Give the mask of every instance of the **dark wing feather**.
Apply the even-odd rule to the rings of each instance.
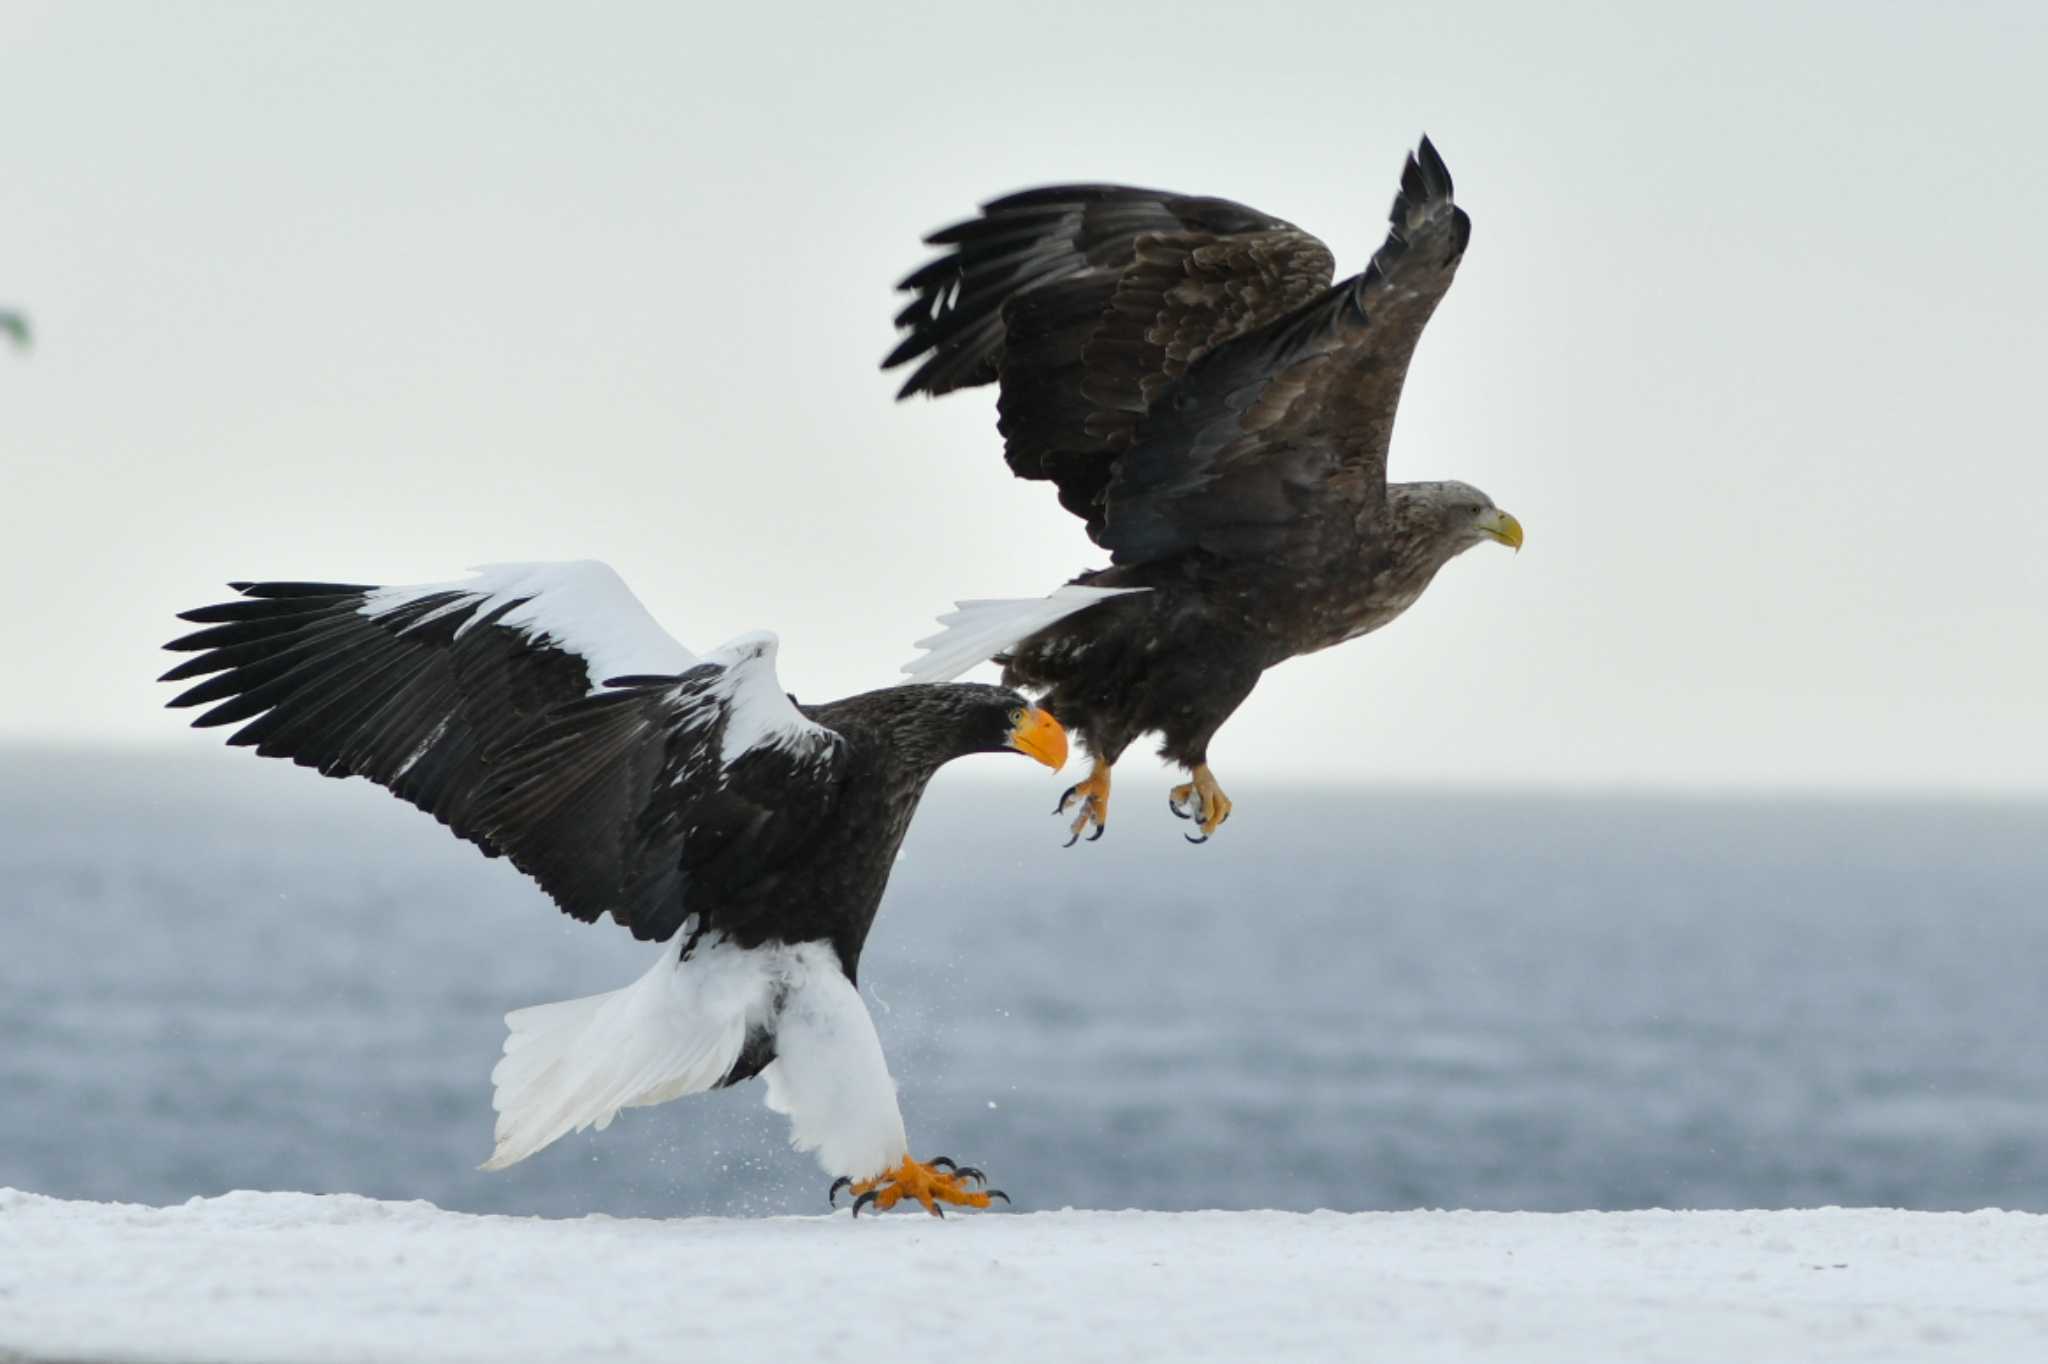
[[[1009,299],[1035,287],[1090,269],[1121,269],[1129,260],[1135,241],[1147,233],[1207,232],[1214,235],[1288,227],[1285,223],[1228,200],[1194,197],[1129,186],[1086,184],[1050,186],[1016,193],[984,204],[981,215],[929,234],[925,244],[949,249],[905,278],[898,287],[916,295],[897,315],[896,325],[908,333],[882,366],[889,369],[926,356],[898,393],[902,398],[920,392],[932,395],[995,381],[1003,348],[1003,307]]]
[[[591,684],[583,657],[495,626],[520,600],[493,605],[453,590],[422,594],[379,614],[365,614],[374,587],[332,584],[260,583],[243,585],[244,599],[181,613],[183,619],[211,626],[173,641],[166,648],[197,655],[164,675],[164,681],[206,677],[168,703],[176,708],[208,705],[193,726],[241,725],[227,742],[336,776],[362,775],[426,811],[493,857],[500,853],[473,817],[487,753],[524,734],[549,708],[586,695]]]
[[[1208,348],[1287,311],[1327,287],[1334,267],[1326,246],[1290,224],[1234,202],[1119,186],[1048,187],[993,201],[980,217],[933,234],[929,243],[954,248],[906,278],[901,287],[918,295],[896,318],[908,333],[884,367],[927,357],[900,393],[940,393],[1001,378],[1000,421],[1009,463],[1018,476],[1055,482],[1063,504],[1100,530],[1101,496],[1115,452],[1128,447],[1150,403]]]
[[[1452,178],[1427,138],[1406,163],[1387,238],[1366,270],[1296,310],[1208,352],[1152,407],[1133,447],[1119,459],[1105,495],[1105,525],[1098,539],[1122,565],[1147,562],[1195,547],[1226,556],[1283,559],[1296,552],[1317,552],[1315,536],[1300,533],[1303,524],[1325,515],[1353,521],[1384,503],[1387,450],[1408,365],[1421,333],[1450,284],[1469,238],[1469,218],[1452,202]]]
[[[587,921],[608,913],[642,939],[664,941],[696,913],[699,933],[739,927],[744,904],[759,912],[790,854],[830,816],[838,801],[846,760],[846,744],[830,731],[812,727],[783,743],[758,746],[728,761],[721,755],[731,714],[728,668],[713,661],[675,678],[639,680],[635,686],[600,693],[551,712],[534,732],[497,756],[498,771],[480,817],[495,844],[570,913]]]
[[[166,646],[196,656],[165,673],[165,680],[201,679],[169,703],[175,707],[209,706],[194,726],[241,725],[228,741],[335,776],[362,775],[433,815],[488,856],[508,856],[570,914],[587,922],[609,914],[642,938],[666,938],[701,907],[711,929],[724,891],[774,876],[787,840],[814,826],[835,798],[843,743],[796,711],[774,677],[772,636],[750,636],[700,663],[658,629],[610,571],[597,565],[519,566],[475,588],[391,589],[317,582],[236,584],[245,598],[182,613],[203,628]],[[593,671],[647,674],[661,665],[684,671],[631,677],[607,691]],[[550,615],[549,591],[565,605]]]

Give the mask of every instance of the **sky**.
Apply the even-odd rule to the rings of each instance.
[[[2037,419],[2048,311],[2046,9],[2038,4],[1524,4],[680,6],[7,4],[0,7],[0,128],[7,128],[0,303],[31,315],[34,349],[0,351],[0,741],[213,746],[159,707],[173,614],[245,576],[422,582],[502,559],[602,557],[695,649],[756,627],[780,632],[782,681],[807,700],[885,685],[954,598],[1039,594],[1103,559],[1044,487],[1007,475],[988,389],[902,405],[877,365],[921,235],[1005,191],[1056,180],[1116,180],[1241,199],[1321,234],[1348,275],[1378,245],[1403,154],[1426,129],[1448,160],[1475,231],[1457,282],[1419,346],[1393,444],[1394,478],[1462,477],[1522,519],[1527,548],[1472,550],[1387,631],[1272,671],[1211,748],[1220,778],[1991,793],[2048,791],[2048,450]]]

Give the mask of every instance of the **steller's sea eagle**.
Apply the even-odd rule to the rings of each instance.
[[[920,360],[898,397],[999,383],[999,428],[1015,475],[1049,481],[1112,562],[1073,581],[1115,596],[1069,618],[1062,599],[962,602],[905,672],[922,681],[950,680],[988,657],[1002,663],[1004,683],[1037,692],[1092,752],[1091,775],[1065,793],[1057,813],[1079,805],[1069,841],[1105,831],[1112,765],[1140,734],[1160,732],[1163,756],[1191,770],[1168,804],[1209,838],[1232,809],[1206,762],[1209,742],[1270,666],[1375,631],[1405,611],[1449,559],[1483,540],[1521,547],[1520,523],[1464,482],[1387,483],[1386,456],[1405,373],[1421,332],[1452,280],[1470,233],[1445,164],[1427,138],[1406,162],[1386,239],[1363,272],[1333,286],[1334,257],[1322,241],[1287,222],[1227,200],[1106,184],[1052,186],[1009,195],[925,239],[944,252],[901,282],[915,296],[895,320],[906,334],[883,368]]]
[[[194,726],[242,725],[227,742],[337,776],[362,775],[431,814],[489,856],[505,856],[577,920],[612,919],[666,949],[639,982],[608,994],[515,1010],[494,1076],[497,1145],[485,1169],[505,1168],[572,1131],[606,1126],[620,1110],[764,1077],[769,1105],[790,1117],[793,1138],[864,1205],[887,1209],[903,1198],[987,1207],[979,1170],[911,1159],[893,1081],[855,984],[859,955],[924,787],[942,764],[970,753],[1020,751],[1058,770],[1067,738],[1053,718],[1013,691],[986,685],[900,685],[819,705],[798,705],[776,679],[774,634],[746,634],[699,658],[667,634],[604,564],[499,564],[458,582],[404,587],[285,582],[232,583],[241,599],[180,613],[204,627],[165,646],[198,655],[164,674],[166,682],[205,677],[168,704],[208,708]]]

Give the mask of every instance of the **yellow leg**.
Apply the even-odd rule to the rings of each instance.
[[[1197,821],[1201,830],[1201,838],[1189,837],[1190,842],[1205,842],[1228,818],[1234,806],[1219,786],[1206,763],[1193,768],[1190,782],[1174,787],[1169,794],[1170,810],[1179,817]]]
[[[908,1196],[935,1216],[943,1216],[938,1203],[986,1209],[996,1197],[1008,1204],[1008,1196],[1000,1190],[980,1191],[968,1188],[968,1181],[985,1184],[981,1170],[957,1165],[944,1156],[929,1162],[918,1162],[906,1155],[899,1167],[869,1180],[856,1182],[844,1177],[834,1182],[831,1192],[833,1202],[840,1187],[848,1188],[854,1196],[853,1213],[856,1218],[863,1209],[871,1206],[878,1211],[888,1211]]]
[[[1070,838],[1066,846],[1072,846],[1092,825],[1095,831],[1089,835],[1090,842],[1099,839],[1105,831],[1111,784],[1112,764],[1098,758],[1093,762],[1089,776],[1081,782],[1067,789],[1055,810],[1054,814],[1064,814],[1078,802],[1079,813],[1070,826]]]

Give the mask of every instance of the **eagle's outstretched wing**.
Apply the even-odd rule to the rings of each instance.
[[[1415,342],[1450,282],[1469,235],[1469,219],[1452,202],[1452,178],[1426,137],[1406,162],[1388,236],[1366,270],[1333,288],[1328,248],[1296,227],[1231,202],[1102,185],[1038,190],[993,202],[981,217],[935,234],[929,241],[954,248],[903,281],[918,297],[896,319],[910,333],[884,365],[930,355],[903,390],[934,394],[999,378],[1001,427],[1013,471],[1057,483],[1063,505],[1088,520],[1089,534],[1123,563],[1143,562],[1198,544],[1227,553],[1255,552],[1262,529],[1296,520],[1319,496],[1344,496],[1348,507],[1381,495],[1393,415]]]
[[[1063,504],[1088,521],[1091,537],[1101,530],[1101,497],[1116,453],[1130,446],[1145,412],[1200,355],[1322,293],[1332,279],[1334,261],[1324,244],[1290,224],[1232,201],[1114,185],[1062,185],[1028,191],[992,201],[978,217],[931,234],[926,243],[948,249],[899,285],[916,296],[895,319],[907,334],[884,368],[926,357],[898,395],[937,394],[1001,379],[1000,423],[1011,468],[1021,477],[1054,481]]]
[[[194,726],[242,725],[228,741],[337,776],[362,775],[428,812],[491,856],[506,855],[572,915],[587,922],[609,914],[644,939],[665,940],[695,911],[689,886],[708,878],[739,886],[773,875],[781,840],[801,836],[835,801],[845,745],[796,709],[775,678],[773,635],[745,635],[700,660],[665,633],[611,570],[600,563],[498,565],[456,582],[403,588],[313,583],[240,583],[241,599],[182,613],[205,627],[166,646],[198,655],[165,674],[165,681],[205,677],[169,703],[176,708],[211,704]]]
[[[1227,557],[1285,558],[1294,545],[1313,551],[1313,540],[1286,532],[1326,509],[1350,522],[1384,502],[1388,448],[1408,365],[1421,333],[1449,287],[1470,237],[1469,218],[1453,202],[1451,177],[1426,137],[1406,162],[1387,237],[1365,270],[1284,317],[1210,350],[1149,413],[1131,450],[1120,457],[1106,492],[1102,543],[1119,563],[1143,563],[1196,547]]]

